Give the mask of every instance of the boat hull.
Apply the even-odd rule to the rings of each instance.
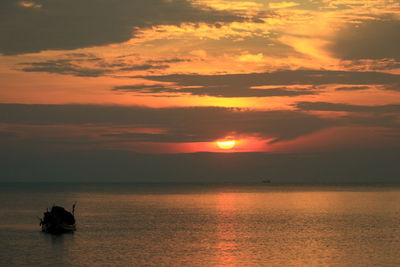
[[[71,225],[65,224],[60,224],[56,225],[50,224],[42,224],[42,232],[44,232],[54,234],[59,234],[64,233],[73,232],[76,230],[76,226],[75,224]]]

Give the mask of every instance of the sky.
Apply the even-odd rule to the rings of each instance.
[[[255,0],[1,0],[0,5],[0,181],[82,181],[185,182],[259,182],[265,179],[278,183],[396,183],[400,181],[400,171],[397,164],[400,154],[400,2],[396,0],[299,0],[295,1]]]

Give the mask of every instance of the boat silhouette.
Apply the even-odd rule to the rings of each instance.
[[[76,230],[76,224],[74,215],[75,207],[76,203],[74,203],[72,209],[72,213],[68,211],[64,208],[60,206],[53,205],[50,211],[47,209],[44,213],[43,217],[40,221],[40,225],[43,232],[54,234],[59,234],[68,232],[72,232]]]

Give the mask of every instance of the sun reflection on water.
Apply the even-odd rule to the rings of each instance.
[[[217,239],[216,252],[218,256],[218,266],[237,266],[237,260],[236,253],[238,249],[237,239],[236,224],[236,211],[235,207],[237,203],[237,199],[235,194],[224,193],[217,195]]]

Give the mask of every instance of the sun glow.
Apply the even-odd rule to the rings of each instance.
[[[236,141],[234,140],[221,140],[216,142],[217,146],[221,149],[231,149],[236,145]]]

